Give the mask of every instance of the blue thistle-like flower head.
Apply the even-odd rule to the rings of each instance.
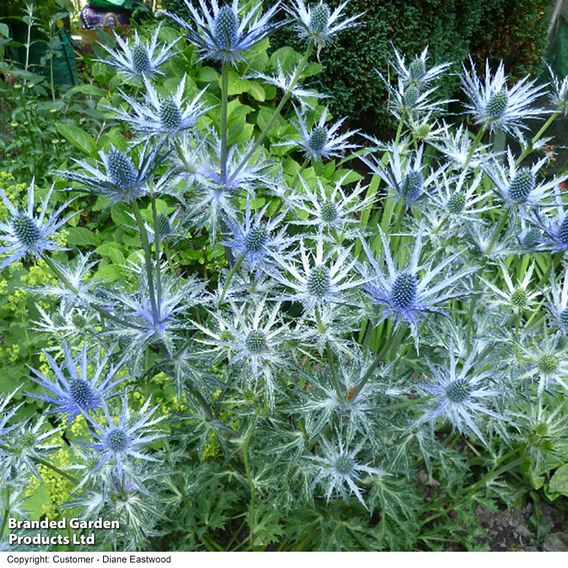
[[[553,178],[549,180],[540,180],[536,178],[543,166],[547,163],[547,159],[543,158],[528,167],[518,167],[514,155],[508,147],[506,163],[495,158],[487,160],[483,163],[483,168],[493,183],[493,189],[501,198],[507,208],[523,209],[529,206],[541,207],[551,198],[558,185],[563,178]]]
[[[265,224],[260,224],[256,226],[251,228],[245,235],[243,243],[246,251],[250,253],[257,253],[262,250],[265,246],[268,239],[268,231]]]
[[[563,246],[568,246],[568,216],[565,216],[565,217],[560,224],[558,232],[558,238],[560,242]]]
[[[110,182],[116,186],[118,190],[127,193],[132,187],[136,185],[138,179],[137,172],[131,158],[118,149],[112,148],[106,156],[106,164],[107,174]]]
[[[94,442],[87,445],[98,454],[95,470],[99,469],[109,463],[115,470],[121,476],[133,466],[137,460],[156,461],[154,457],[143,451],[145,446],[166,436],[163,431],[156,429],[156,425],[164,420],[166,416],[156,416],[158,410],[157,406],[150,408],[151,401],[149,398],[136,414],[132,412],[125,395],[121,399],[121,407],[117,417],[113,417],[107,404],[103,405],[104,418],[100,417],[95,418],[88,414],[85,415],[93,430]]]
[[[499,65],[494,75],[489,66],[489,62],[486,62],[484,83],[480,80],[471,61],[469,70],[464,66],[462,76],[462,88],[469,100],[466,106],[467,112],[472,115],[476,123],[492,131],[504,131],[514,136],[516,129],[526,128],[526,121],[535,118],[539,118],[549,112],[531,105],[544,93],[544,86],[535,86],[535,81],[529,81],[528,76],[522,79],[512,87],[508,87],[503,62]]]
[[[296,29],[301,37],[314,44],[319,50],[329,44],[333,40],[334,36],[340,32],[358,25],[357,20],[363,15],[362,13],[352,16],[345,16],[344,11],[348,3],[347,1],[340,4],[333,12],[327,4],[321,0],[317,5],[309,6],[302,0],[292,0],[292,6],[283,8],[292,16],[296,23]]]
[[[308,294],[318,299],[324,298],[329,292],[331,285],[331,281],[329,268],[324,265],[316,265],[310,269],[307,275],[307,279],[306,286]]]
[[[351,249],[346,247],[337,254],[331,251],[324,251],[324,241],[323,236],[320,232],[317,237],[315,254],[307,251],[304,242],[300,241],[300,265],[293,261],[277,259],[285,274],[276,273],[272,275],[290,292],[278,298],[283,301],[300,301],[309,312],[315,309],[320,310],[331,303],[349,304],[348,291],[360,285],[361,281],[351,277],[350,272],[355,264],[355,260],[349,260]]]
[[[325,234],[326,238],[333,241],[336,234],[341,234],[343,239],[353,239],[361,234],[360,221],[358,213],[370,205],[375,199],[371,196],[364,196],[368,186],[359,184],[355,187],[347,187],[348,174],[336,181],[332,188],[327,187],[319,178],[317,182],[317,187],[311,187],[311,183],[300,177],[302,192],[297,196],[296,210],[306,214],[291,222],[292,224],[312,227]]]
[[[101,407],[116,386],[125,380],[127,376],[117,376],[122,364],[115,365],[109,364],[110,354],[102,358],[99,354],[93,358],[89,358],[87,345],[83,347],[79,357],[74,358],[66,341],[63,346],[64,364],[58,364],[48,352],[44,353],[55,379],[53,380],[33,368],[30,379],[44,390],[47,394],[29,393],[28,396],[42,400],[53,406],[48,412],[67,414],[69,424],[78,415]]]
[[[198,118],[213,107],[205,107],[201,101],[206,89],[200,92],[188,103],[185,98],[186,76],[184,76],[174,94],[167,95],[163,97],[159,96],[154,87],[146,78],[144,84],[146,89],[143,102],[139,102],[134,98],[122,93],[122,97],[130,107],[130,111],[108,107],[121,120],[127,123],[136,131],[142,134],[153,136],[159,135],[168,136],[174,136],[195,126]]]
[[[237,47],[239,38],[239,23],[237,14],[233,7],[229,5],[225,5],[220,8],[213,21],[213,35],[218,45],[224,50],[229,52]]]
[[[535,188],[535,177],[534,172],[530,169],[520,169],[515,175],[511,181],[508,190],[509,196],[511,200],[516,202],[525,203]]]
[[[181,317],[196,304],[205,302],[204,284],[196,278],[191,277],[181,280],[166,272],[165,264],[158,265],[156,269],[160,271],[160,288],[159,292],[148,283],[146,272],[142,264],[132,263],[131,267],[139,283],[139,289],[135,291],[108,291],[108,301],[102,303],[103,307],[110,308],[115,317],[108,325],[106,333],[124,345],[124,356],[129,358],[130,369],[137,368],[148,346],[152,344],[159,344],[166,353],[172,353],[179,332],[187,327],[187,322]]]
[[[134,45],[131,51],[132,57],[132,67],[134,72],[139,75],[143,75],[152,71],[152,64],[146,47],[142,45]]]
[[[406,57],[400,54],[396,48],[394,49],[395,59],[395,67],[398,78],[405,86],[413,86],[418,94],[432,82],[441,76],[451,64],[447,62],[432,66],[428,66],[428,46],[420,54],[413,57],[407,65],[406,61]]]
[[[185,1],[191,20],[187,21],[175,14],[167,13],[169,17],[178,23],[184,30],[190,42],[201,50],[201,58],[217,60],[235,65],[239,61],[245,59],[250,50],[276,28],[281,26],[282,22],[270,22],[280,6],[277,4],[261,15],[262,4],[259,3],[250,8],[240,5],[238,0],[219,6],[216,0],[211,0],[209,8],[205,0],[199,0],[199,7],[195,6],[189,0]]]
[[[77,173],[69,171],[58,173],[62,176],[79,185],[73,189],[106,197],[110,205],[120,202],[130,202],[144,195],[148,190],[148,182],[154,174],[154,170],[160,165],[165,158],[165,154],[160,155],[163,145],[162,143],[152,147],[147,142],[137,154],[135,163],[133,153],[128,154],[115,147],[108,151],[100,153],[101,161],[97,163],[96,167],[84,161],[75,160],[78,166],[84,169],[86,173]]]
[[[325,34],[328,28],[328,23],[330,18],[331,12],[327,4],[321,2],[313,7],[311,11],[309,25],[309,30],[314,34]]]
[[[383,476],[387,474],[382,470],[360,462],[357,457],[362,448],[362,444],[351,450],[339,437],[337,444],[332,444],[328,439],[322,439],[320,450],[322,455],[311,455],[306,457],[310,462],[310,468],[313,472],[314,478],[312,487],[323,486],[325,490],[325,495],[328,501],[334,493],[345,499],[354,494],[363,507],[368,508],[365,503],[360,485],[361,478],[366,475],[374,475]]]
[[[449,421],[453,428],[464,434],[472,432],[485,444],[487,443],[479,424],[482,418],[505,420],[505,418],[491,408],[492,402],[501,393],[492,384],[495,371],[487,369],[488,363],[479,360],[479,350],[478,345],[473,349],[468,357],[461,361],[455,357],[454,350],[455,346],[451,345],[449,352],[449,363],[447,367],[438,367],[428,362],[430,370],[432,381],[421,385],[423,389],[431,395],[433,405],[422,417],[417,423],[429,422],[433,427],[439,418]]]
[[[0,254],[4,253],[8,255],[0,264],[0,269],[5,267],[28,256],[35,257],[41,257],[45,251],[62,250],[53,240],[57,230],[67,222],[73,215],[61,218],[62,213],[71,201],[65,203],[50,215],[46,214],[53,190],[53,186],[43,201],[39,214],[35,211],[34,189],[35,185],[33,180],[28,189],[26,209],[22,210],[14,206],[2,190],[0,190],[0,197],[9,214],[5,222],[0,222],[0,241],[5,241],[5,245],[0,247]]]
[[[542,250],[565,253],[568,252],[568,212],[565,207],[559,187],[555,187],[554,192],[555,205],[550,211],[547,207],[545,214],[538,209],[530,214],[524,216],[531,223],[531,227],[524,232],[523,238],[532,230],[538,232],[538,244],[532,250]]]
[[[385,165],[382,160],[374,156],[361,158],[364,163],[385,182],[395,197],[404,203],[405,207],[409,208],[418,203],[429,194],[429,188],[435,185],[443,172],[444,167],[426,174],[426,168],[422,161],[424,146],[420,146],[416,152],[407,151],[404,144],[393,144],[388,149],[388,161]]]
[[[390,295],[391,304],[397,309],[402,310],[407,310],[413,307],[416,301],[418,284],[415,274],[408,272],[402,272],[396,276],[392,284]]]
[[[489,99],[487,103],[486,113],[489,120],[493,121],[497,121],[502,118],[505,114],[507,110],[508,106],[509,96],[506,90],[501,90],[492,94]]]
[[[282,224],[286,213],[285,211],[270,220],[265,217],[269,204],[253,214],[250,200],[248,198],[244,215],[240,214],[227,216],[226,223],[228,230],[225,245],[230,248],[235,258],[243,258],[252,270],[258,275],[261,270],[269,272],[275,268],[276,258],[286,256],[286,251],[293,239],[285,236],[286,227]]]
[[[330,125],[326,124],[328,115],[326,108],[318,121],[310,130],[305,119],[296,108],[297,121],[295,125],[300,136],[300,141],[288,141],[277,144],[283,146],[300,146],[303,150],[306,157],[313,160],[322,160],[340,156],[347,150],[354,149],[358,146],[348,141],[357,131],[348,131],[338,135],[338,132],[345,119],[340,120],[335,123]]]
[[[523,356],[525,372],[518,378],[537,382],[537,393],[540,398],[545,390],[553,391],[560,386],[568,390],[568,342],[565,330],[561,326],[561,320],[564,310],[559,311],[556,305],[556,310],[552,307],[553,312],[557,316],[560,329],[552,332],[548,327],[542,326],[540,334],[531,336],[527,334],[524,338],[527,343],[518,345]]]
[[[237,371],[245,384],[256,386],[260,382],[270,405],[274,406],[276,386],[276,373],[289,366],[290,361],[284,349],[284,343],[290,339],[289,326],[282,321],[281,306],[278,302],[272,306],[267,306],[267,298],[263,296],[255,307],[245,304],[239,306],[232,301],[229,302],[229,312],[217,311],[211,312],[215,326],[209,327],[197,326],[205,335],[197,340],[209,348],[202,352],[207,355],[215,354],[220,360],[228,357],[230,366]]]
[[[100,45],[109,55],[100,61],[116,69],[124,76],[129,79],[139,81],[157,74],[163,74],[158,68],[174,56],[173,49],[179,38],[175,40],[165,47],[158,47],[158,40],[161,28],[160,23],[153,34],[149,43],[144,43],[135,29],[132,41],[126,41],[118,34],[113,34],[119,48],[114,49],[102,43]]]
[[[421,171],[410,169],[405,175],[402,186],[402,192],[406,201],[409,202],[415,202],[421,197],[424,191],[424,177]]]
[[[447,208],[448,212],[454,215],[459,215],[464,209],[466,202],[466,194],[460,191],[456,191],[447,201]]]
[[[448,275],[443,274],[450,266],[456,262],[460,254],[455,254],[435,264],[431,262],[427,264],[418,265],[422,254],[422,238],[420,233],[417,237],[411,259],[407,266],[401,269],[397,269],[385,234],[379,229],[383,247],[386,271],[380,266],[364,239],[362,243],[368,260],[368,265],[360,265],[359,270],[364,282],[362,288],[368,295],[373,305],[382,307],[380,321],[393,316],[397,325],[401,322],[406,322],[410,327],[418,345],[418,323],[427,313],[444,313],[439,305],[454,298],[463,297],[469,293],[466,288],[456,289],[457,283],[476,270],[476,267],[467,267]]]

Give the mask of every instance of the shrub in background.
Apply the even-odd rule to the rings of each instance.
[[[461,63],[470,53],[475,60],[482,62],[487,59],[504,60],[513,77],[536,71],[546,44],[546,26],[545,9],[550,2],[546,0],[355,0],[349,4],[348,12],[354,14],[366,11],[364,23],[356,33],[343,34],[333,44],[319,55],[325,70],[316,81],[317,88],[331,97],[329,103],[333,113],[348,117],[356,125],[376,132],[394,125],[387,109],[387,89],[374,69],[386,70],[392,59],[391,43],[408,54],[417,54],[428,44],[433,64],[445,61]],[[301,51],[301,44],[289,28],[282,28],[270,40],[275,49],[288,44]],[[448,76],[441,92],[444,96],[456,95],[459,90],[459,79]],[[162,3],[166,9],[186,14],[183,0],[166,0]],[[330,0],[329,5],[335,9],[343,0]]]

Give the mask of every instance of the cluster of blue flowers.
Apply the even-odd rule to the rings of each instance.
[[[332,11],[324,1],[310,6],[298,0],[285,7],[285,18],[275,19],[279,5],[263,12],[261,3],[186,1],[190,20],[168,13],[148,43],[137,34],[107,50],[105,62],[137,87],[135,95],[121,92],[121,104],[107,110],[136,134],[127,150],[114,147],[100,153],[100,161],[77,159],[71,171],[60,172],[72,197],[80,192],[104,198],[107,206],[125,202],[140,242],[140,254],[127,263],[130,282],[93,282],[94,257],[81,255],[68,265],[51,258],[70,201],[50,212],[50,191],[37,213],[32,182],[26,208],[21,210],[0,190],[8,215],[0,224],[2,266],[40,258],[52,268],[58,283],[35,291],[58,299],[57,318],[43,309],[39,328],[60,340],[60,347],[44,354],[45,370],[32,369],[30,379],[38,388],[26,395],[45,402],[47,413],[60,419],[54,430],[30,420],[14,423],[19,406],[8,396],[0,406],[0,476],[16,488],[22,467],[34,472],[54,448],[47,441],[82,418],[84,435],[74,447],[79,481],[72,504],[92,513],[119,507],[132,526],[134,547],[152,535],[142,528],[150,516],[160,517],[149,486],[170,472],[189,440],[174,450],[163,438],[175,439],[181,423],[205,444],[213,432],[231,460],[241,446],[269,458],[288,499],[354,498],[366,508],[365,491],[385,475],[397,475],[396,460],[388,460],[400,437],[411,437],[429,461],[424,435],[437,445],[436,431],[446,428],[489,448],[494,437],[513,437],[519,394],[537,404],[568,389],[568,272],[562,255],[568,251],[568,207],[560,189],[567,172],[549,173],[553,158],[543,134],[553,121],[568,110],[568,80],[551,77],[547,107],[542,106],[548,88],[526,78],[511,86],[502,64],[493,72],[488,62],[482,79],[471,62],[461,70],[465,117],[458,126],[445,115],[448,101],[436,97],[437,86],[451,64],[430,66],[427,49],[410,60],[394,51],[395,80],[384,78],[391,94],[391,110],[400,123],[395,139],[387,144],[331,121],[316,94],[300,85],[312,53],[326,48],[337,34],[363,22],[362,14],[348,15],[347,2]],[[287,74],[279,67],[275,76],[247,70],[248,76],[279,88],[279,103],[252,141],[231,145],[227,118],[231,76],[254,55],[258,44],[290,19],[307,46],[303,59]],[[221,66],[221,97],[216,104],[205,90],[193,92],[185,76],[169,94],[158,84],[165,66],[177,56],[182,39],[159,45],[166,25],[176,26],[202,59]],[[209,281],[176,270],[175,252],[181,240],[198,231],[224,247],[227,266]],[[137,383],[162,373],[176,386],[181,412],[133,399]],[[298,134],[271,146],[263,144],[288,102],[295,105],[290,122]],[[558,252],[555,271],[545,273],[534,261],[520,273],[514,259]],[[358,158],[373,182],[342,168],[347,158]],[[491,146],[493,133],[506,133],[515,144],[500,153]],[[274,155],[273,149],[304,162],[291,174]],[[170,218],[157,212],[158,197],[180,203]],[[528,120],[545,121],[537,135],[527,140]],[[541,305],[549,311],[534,318]]]

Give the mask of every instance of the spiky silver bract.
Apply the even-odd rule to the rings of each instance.
[[[423,161],[424,146],[420,146],[416,151],[409,151],[405,143],[394,143],[387,148],[389,162],[385,163],[373,155],[361,159],[371,170],[383,180],[395,198],[401,201],[407,209],[411,207],[428,196],[430,188],[435,185],[442,172],[443,168],[429,171]]]
[[[302,70],[297,66],[289,72],[285,72],[280,64],[277,65],[276,74],[270,75],[256,71],[252,74],[250,78],[260,79],[264,82],[276,87],[284,93],[289,93],[290,97],[300,103],[302,111],[313,108],[312,98],[314,101],[325,96],[314,90],[305,88],[297,79],[300,75]]]
[[[236,0],[219,6],[217,0],[210,0],[208,7],[206,0],[199,0],[199,7],[193,5],[189,0],[184,0],[191,18],[189,22],[177,15],[169,12],[168,16],[184,29],[190,42],[200,49],[202,59],[211,59],[229,63],[234,65],[245,58],[252,48],[266,37],[275,29],[283,24],[279,22],[271,22],[279,7],[278,3],[261,15],[262,3],[257,3],[252,8]]]
[[[420,54],[415,56],[407,63],[407,59],[405,55],[400,53],[395,47],[394,50],[396,62],[395,65],[397,76],[407,85],[413,84],[422,87],[426,86],[433,81],[441,77],[452,63],[446,62],[429,67],[428,61],[429,57],[428,52],[428,46],[426,46]]]
[[[550,294],[547,299],[548,308],[561,332],[568,336],[568,268],[564,267],[563,270],[564,275],[563,280],[563,284],[560,286],[556,278],[552,278]]]
[[[109,206],[120,202],[129,203],[149,193],[148,183],[154,175],[154,171],[165,158],[162,143],[152,146],[147,142],[139,152],[125,152],[115,147],[107,152],[101,150],[100,155],[101,160],[94,166],[85,161],[75,160],[76,165],[84,170],[84,174],[71,171],[59,172],[61,176],[78,185],[68,189],[99,195],[107,199]]]
[[[493,183],[493,189],[500,196],[506,208],[541,207],[551,202],[549,200],[553,195],[554,191],[564,178],[556,178],[546,181],[539,181],[538,176],[539,172],[547,162],[546,157],[539,160],[529,167],[519,167],[516,163],[516,158],[508,147],[506,164],[496,158],[485,161],[482,167]]]
[[[403,322],[409,325],[417,346],[419,341],[418,332],[418,324],[429,313],[445,314],[441,304],[455,298],[464,298],[472,292],[464,285],[465,278],[477,270],[476,266],[467,266],[450,272],[450,268],[457,263],[461,253],[456,253],[436,263],[432,260],[421,263],[423,244],[423,236],[419,233],[413,246],[412,254],[406,266],[398,268],[392,255],[389,243],[384,232],[379,229],[381,238],[386,271],[381,265],[365,241],[361,241],[366,254],[367,263],[359,266],[359,271],[364,281],[362,288],[367,294],[372,305],[382,308],[377,321],[392,317],[396,326]]]
[[[556,392],[560,386],[563,392],[568,391],[568,341],[564,333],[544,329],[540,335],[527,335],[524,342],[518,345],[522,355],[521,372],[518,377],[519,381],[528,381],[537,383],[537,395],[542,396],[545,391]]]
[[[328,117],[327,108],[321,115],[318,121],[309,129],[307,120],[296,110],[297,119],[295,126],[301,138],[296,141],[288,141],[278,144],[282,146],[298,146],[302,149],[306,158],[313,160],[326,160],[340,156],[347,150],[357,149],[357,145],[348,140],[358,131],[347,131],[339,134],[339,131],[345,119],[342,119],[331,125],[326,124]]]
[[[343,498],[354,495],[365,509],[367,509],[360,484],[364,477],[387,475],[384,470],[359,462],[357,457],[362,449],[362,444],[350,449],[348,444],[339,438],[336,444],[324,438],[321,443],[321,456],[308,456],[307,459],[312,462],[309,468],[313,470],[313,487],[322,487],[328,502],[334,494]]]
[[[565,116],[568,114],[568,75],[561,79],[556,75],[550,66],[547,65],[550,76],[551,89],[550,98],[552,104],[557,112]]]
[[[230,310],[227,314],[211,312],[217,325],[215,329],[206,328],[196,323],[195,325],[203,332],[204,336],[199,342],[205,344],[204,354],[213,353],[222,358],[227,357],[230,366],[237,370],[245,383],[256,386],[260,381],[270,405],[274,405],[277,384],[276,376],[289,365],[286,355],[285,342],[290,340],[292,336],[288,324],[284,323],[280,314],[281,308],[280,304],[269,305],[266,299],[261,299],[255,309],[244,304],[238,307],[234,302],[230,302]]]
[[[55,378],[54,380],[34,368],[30,379],[41,388],[43,392],[37,393],[28,393],[32,397],[44,401],[50,404],[49,412],[68,415],[68,425],[79,415],[102,407],[106,400],[117,385],[127,379],[126,375],[118,375],[122,364],[114,365],[110,363],[111,353],[101,357],[100,353],[90,358],[88,346],[84,345],[79,356],[75,359],[68,344],[64,342],[63,347],[64,363],[60,364],[46,351],[44,355]]]
[[[57,284],[31,288],[34,293],[57,297],[70,307],[75,306],[80,306],[84,307],[88,306],[92,298],[92,294],[96,288],[96,284],[91,280],[92,272],[97,263],[92,260],[92,255],[79,253],[72,263],[63,263],[52,260],[53,265],[55,266],[59,276]]]
[[[372,377],[354,397],[354,393],[358,384],[366,374],[374,358],[374,354],[363,351],[355,346],[351,346],[345,353],[338,354],[337,359],[331,359],[323,369],[318,368],[310,372],[302,371],[301,376],[306,382],[307,388],[301,405],[298,409],[305,418],[305,426],[311,437],[317,436],[332,424],[339,424],[344,428],[348,438],[364,437],[373,445],[381,444],[372,434],[378,417],[373,408],[380,395],[384,392],[385,382],[382,377],[392,372],[386,367],[375,370]]]
[[[16,483],[19,477],[32,475],[41,482],[42,478],[38,468],[38,461],[43,459],[59,449],[59,437],[60,429],[52,427],[44,415],[36,419],[30,418],[22,420],[17,424],[18,435],[11,436],[0,456],[0,480],[4,482],[11,481]]]
[[[496,370],[486,363],[481,366],[477,345],[464,360],[459,360],[455,355],[452,345],[448,352],[448,363],[444,366],[438,366],[428,361],[430,372],[430,382],[424,382],[420,387],[432,396],[430,404],[431,408],[425,412],[418,422],[418,425],[428,421],[434,427],[439,419],[447,420],[455,430],[465,435],[473,433],[487,446],[487,441],[479,425],[479,421],[483,419],[505,420],[504,416],[492,409],[493,402],[501,395],[495,378]]]
[[[13,399],[17,392],[17,389],[6,396],[0,396],[0,443],[6,442],[5,438],[10,432],[18,428],[18,425],[10,422],[19,409],[23,402],[15,405],[11,404]],[[0,455],[2,455],[3,450],[0,449]]]
[[[396,89],[391,93],[399,123],[394,145],[370,137],[372,147],[355,149],[344,124],[327,123],[327,113],[303,83],[315,70],[308,58],[356,20],[336,19],[323,2],[307,8],[306,55],[301,59],[285,49],[268,59],[266,35],[258,3],[211,7],[202,0],[188,22],[199,48],[176,49],[180,59],[158,70],[157,54],[139,44],[137,74],[123,51],[123,93],[111,98],[132,145],[117,140],[118,128],[97,138],[101,162],[86,160],[68,176],[89,195],[78,204],[93,209],[76,220],[91,232],[69,231],[70,253],[46,256],[26,274],[18,261],[4,271],[0,291],[29,286],[3,307],[11,313],[31,289],[43,294],[34,323],[50,343],[32,372],[26,408],[15,397],[0,404],[0,499],[12,516],[20,516],[17,498],[37,486],[33,476],[51,471],[71,481],[73,514],[118,519],[125,530],[109,532],[99,542],[106,548],[135,549],[170,541],[175,547],[207,546],[239,516],[248,523],[246,547],[271,546],[273,520],[291,528],[293,540],[317,514],[320,538],[351,528],[375,549],[407,538],[423,509],[415,479],[458,486],[466,479],[465,455],[484,468],[517,467],[509,443],[550,447],[548,423],[528,432],[567,393],[568,291],[565,261],[546,253],[568,251],[567,201],[545,131],[560,113],[557,107],[535,135],[518,131],[536,103],[529,80],[516,90],[490,76],[488,88],[499,88],[487,105],[494,118],[477,130],[437,119],[445,104],[435,89],[447,65],[430,66],[426,49],[411,60],[395,53]],[[518,138],[507,153],[500,153],[486,141],[503,126]],[[212,84],[205,95],[179,72],[194,54],[190,69],[198,84]],[[365,515],[362,506],[381,513],[364,534],[357,529]],[[32,335],[21,351],[1,349],[14,365],[36,341]],[[530,479],[547,475],[561,463],[541,461]],[[195,59],[200,57],[221,61],[222,77]],[[285,106],[291,98],[298,102],[299,137],[294,142],[294,109]],[[83,234],[99,245],[90,257],[84,253]],[[355,159],[362,157],[375,175],[366,179]],[[304,149],[303,164],[284,145]],[[219,78],[221,109],[207,107],[217,96]],[[389,478],[376,466],[388,462]],[[93,218],[106,203],[113,207]],[[46,265],[56,276],[44,278]],[[163,27],[162,38],[176,33]],[[205,28],[195,25],[197,12]]]
[[[481,162],[483,153],[490,146],[481,144],[473,148],[473,140],[468,129],[463,124],[456,128],[451,128],[448,123],[444,123],[443,134],[440,138],[429,143],[449,160],[448,169],[459,171],[461,174],[467,163],[467,169],[477,168]]]
[[[117,417],[112,415],[108,405],[103,405],[103,417],[93,417],[88,414],[83,414],[94,430],[93,434],[94,440],[88,447],[92,448],[97,454],[97,469],[108,463],[115,469],[120,477],[132,467],[137,460],[153,461],[157,459],[144,449],[149,444],[166,436],[165,432],[155,427],[167,417],[158,414],[159,406],[150,407],[151,399],[147,400],[138,411],[133,412],[129,405],[128,400],[123,395]]]
[[[276,257],[284,258],[287,254],[287,250],[294,239],[286,235],[286,227],[283,221],[287,213],[286,210],[275,217],[267,219],[266,215],[269,204],[253,214],[250,199],[247,199],[244,215],[227,216],[226,221],[227,231],[224,243],[232,252],[235,260],[242,258],[257,275],[262,271],[268,272],[277,265]]]
[[[348,4],[347,0],[340,4],[332,11],[326,3],[322,0],[317,4],[310,6],[305,3],[304,0],[292,0],[292,5],[289,7],[285,5],[284,8],[292,17],[296,23],[296,29],[301,37],[312,43],[319,49],[323,48],[331,42],[336,34],[359,25],[358,19],[364,14],[362,13],[351,16],[347,16],[343,13]]]
[[[309,311],[320,310],[325,306],[333,303],[344,304],[350,304],[355,301],[349,296],[349,292],[361,285],[362,281],[351,274],[356,261],[350,258],[351,249],[347,248],[343,249],[338,255],[325,251],[324,240],[321,235],[317,238],[315,253],[306,247],[306,243],[302,240],[295,257],[289,260],[277,259],[283,272],[275,273],[274,277],[281,285],[285,291],[278,300],[300,302]]]
[[[174,94],[161,97],[149,81],[144,77],[144,83],[146,91],[142,104],[129,95],[122,93],[122,98],[130,107],[131,111],[110,107],[118,119],[130,125],[136,132],[152,136],[174,136],[183,131],[195,127],[198,118],[212,108],[204,106],[202,99],[206,89],[201,90],[190,102],[185,101],[186,76],[184,76]]]
[[[539,251],[547,251],[564,253],[568,252],[568,210],[563,201],[558,188],[557,187],[554,196],[554,204],[543,211],[535,210],[529,213],[526,217],[529,222],[538,232],[539,237],[538,242],[534,242],[532,248]]]
[[[138,365],[148,345],[161,345],[165,352],[171,354],[179,334],[183,330],[188,329],[187,312],[196,305],[206,303],[205,285],[194,276],[180,280],[167,273],[163,262],[158,268],[160,273],[159,285],[150,285],[143,265],[133,264],[129,267],[137,277],[139,285],[137,290],[119,292],[109,291],[106,296],[108,301],[102,303],[114,316],[104,333],[110,338],[123,344],[124,352],[129,354],[134,365]]]
[[[159,68],[175,55],[174,48],[178,39],[164,47],[159,46],[158,42],[162,24],[159,24],[153,34],[150,43],[146,44],[141,39],[137,30],[134,30],[134,42],[128,42],[115,33],[114,37],[118,45],[116,49],[111,48],[103,43],[98,44],[107,52],[108,56],[100,61],[116,69],[128,79],[137,81],[157,75],[164,74]]]
[[[544,85],[535,85],[535,81],[525,77],[511,87],[507,85],[508,80],[503,63],[500,63],[494,74],[490,68],[489,61],[486,61],[484,82],[479,78],[471,59],[469,69],[464,65],[461,77],[462,89],[470,101],[465,105],[467,110],[477,124],[493,132],[505,132],[514,136],[517,129],[527,129],[526,121],[539,118],[550,112],[533,104],[544,94]]]
[[[465,173],[459,176],[448,175],[446,172],[442,172],[441,180],[439,180],[436,191],[430,197],[430,207],[423,207],[423,215],[427,221],[430,237],[433,242],[445,239],[449,234],[463,235],[467,226],[473,223],[482,223],[482,213],[496,209],[497,205],[489,205],[489,199],[492,194],[491,191],[483,191],[480,186],[484,174],[480,173],[473,179],[469,179]],[[424,218],[415,224],[425,223]]]
[[[280,180],[274,173],[274,163],[260,154],[250,158],[243,167],[243,160],[253,146],[253,140],[241,146],[234,145],[229,149],[224,169],[220,162],[221,140],[211,130],[205,142],[195,145],[195,140],[186,137],[178,148],[183,158],[177,162],[176,175],[181,184],[185,184],[185,193],[191,201],[190,220],[196,227],[206,227],[214,241],[221,230],[226,217],[234,218],[237,213],[237,199],[251,197],[260,186],[272,192],[277,191]]]
[[[540,294],[538,289],[531,289],[531,282],[535,267],[534,263],[529,266],[522,279],[515,284],[512,279],[508,269],[503,262],[499,262],[499,267],[506,286],[500,288],[491,282],[484,280],[485,285],[494,293],[494,300],[490,301],[496,306],[502,306],[511,310],[515,313],[522,313],[526,310],[530,310],[534,308],[535,300]]]
[[[367,186],[359,184],[353,189],[344,188],[348,174],[336,181],[331,190],[318,179],[316,188],[310,186],[304,178],[300,177],[302,192],[295,207],[298,212],[304,213],[308,216],[291,222],[297,225],[316,228],[326,233],[326,237],[332,240],[334,236],[340,239],[353,239],[362,233],[358,226],[360,222],[358,216],[362,210],[370,207],[374,201],[374,196],[363,196],[368,190]]]
[[[0,188],[0,197],[10,216],[4,221],[0,222],[0,241],[5,243],[0,249],[0,254],[7,255],[0,263],[0,269],[5,267],[26,257],[40,257],[47,251],[64,250],[53,240],[58,230],[74,216],[73,214],[66,217],[61,216],[71,201],[67,202],[48,215],[48,209],[54,189],[53,185],[43,200],[39,213],[36,212],[35,193],[35,183],[33,180],[27,191],[27,203],[24,209],[15,206]]]

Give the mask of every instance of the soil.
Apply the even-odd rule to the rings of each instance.
[[[541,512],[538,530],[535,526],[532,504],[521,509],[492,512],[479,508],[477,512],[477,516],[480,523],[486,530],[487,536],[487,543],[492,551],[568,551],[568,515],[558,508],[544,503],[540,505]]]

